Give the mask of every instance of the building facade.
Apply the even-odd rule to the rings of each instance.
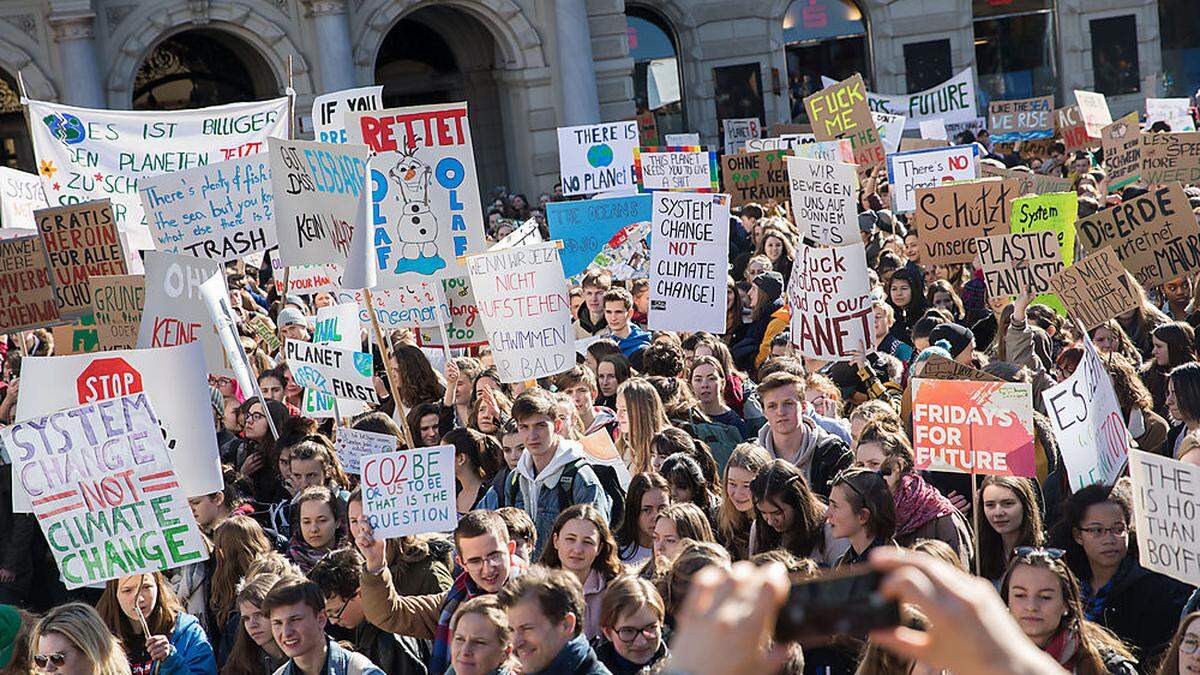
[[[989,98],[1018,98],[1054,94],[1059,105],[1072,103],[1075,88],[1107,93],[1114,116],[1139,108],[1146,96],[1192,96],[1200,86],[1200,15],[1193,0],[591,0],[0,0],[0,163],[33,171],[34,164],[18,92],[18,72],[30,97],[89,107],[174,109],[280,96],[290,84],[296,94],[299,136],[311,136],[311,101],[319,93],[366,84],[383,84],[387,107],[468,100],[482,190],[501,185],[530,194],[550,190],[558,176],[556,127],[652,114],[659,134],[698,131],[704,144],[718,144],[722,118],[758,117],[766,124],[804,120],[802,97],[820,87],[820,75],[840,78],[861,71],[873,91],[898,94],[928,88],[967,68],[974,69],[983,111]]]

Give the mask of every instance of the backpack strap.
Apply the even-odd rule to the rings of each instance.
[[[504,495],[505,501],[499,505],[502,507],[508,507],[515,506],[516,496],[519,489],[519,474],[514,470],[509,473],[505,486]]]
[[[574,482],[581,466],[588,464],[587,458],[578,458],[564,466],[558,483],[559,501],[560,510],[564,508],[572,503]]]

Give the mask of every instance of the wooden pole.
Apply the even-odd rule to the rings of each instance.
[[[389,388],[399,419],[399,423],[407,446],[411,449],[416,447],[413,441],[407,422],[407,415],[400,396],[399,383],[399,374],[392,364],[392,351],[389,343],[384,336],[374,309],[373,296],[369,289],[363,289],[364,296],[371,322],[372,327],[388,379]]]
[[[981,572],[979,547],[980,543],[980,499],[977,481],[978,475],[976,471],[975,460],[976,451],[973,442],[973,424],[968,427],[971,446],[971,478],[973,531],[974,567],[975,576],[979,576]]]
[[[436,308],[435,313],[437,317],[437,325],[442,342],[442,351],[446,364],[450,364],[451,356],[449,345],[449,337],[440,313],[440,308],[444,300],[449,313],[449,304],[448,300],[445,296],[443,288],[443,283],[439,281],[434,282]]]

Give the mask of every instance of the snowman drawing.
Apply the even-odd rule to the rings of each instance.
[[[438,258],[437,238],[438,223],[430,208],[428,193],[432,177],[432,169],[415,156],[416,148],[414,144],[400,153],[400,160],[388,172],[388,177],[398,188],[396,199],[400,206],[397,224],[397,238],[400,244],[401,257],[397,262],[396,272],[411,271],[410,261]]]

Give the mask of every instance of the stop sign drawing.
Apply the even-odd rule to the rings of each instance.
[[[102,358],[92,361],[82,372],[77,379],[77,388],[78,402],[82,404],[124,396],[144,391],[140,373],[121,357],[115,358]]]

